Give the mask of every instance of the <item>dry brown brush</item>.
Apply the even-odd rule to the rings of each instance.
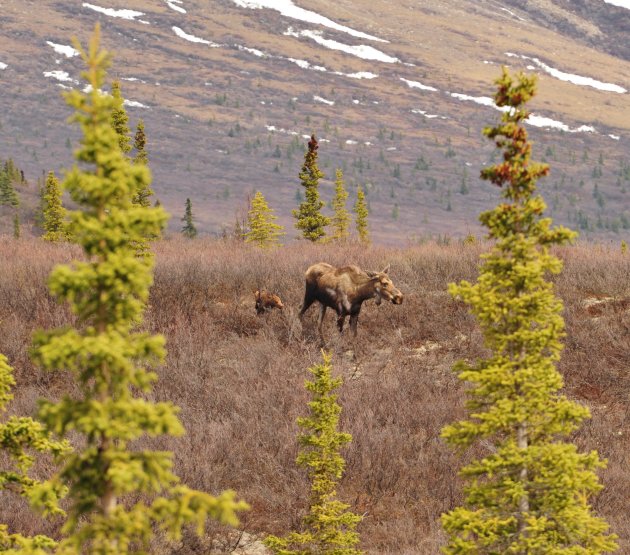
[[[364,518],[359,530],[366,553],[435,554],[443,542],[438,516],[460,502],[461,490],[456,474],[463,461],[439,439],[440,428],[463,415],[463,387],[450,369],[455,359],[479,357],[484,350],[473,318],[445,292],[449,282],[475,278],[482,245],[425,245],[396,249],[378,247],[295,244],[268,252],[225,241],[171,239],[156,244],[157,267],[145,326],[166,336],[168,352],[154,395],[180,405],[187,436],[154,442],[176,453],[177,472],[189,486],[215,493],[231,487],[253,506],[242,518],[242,527],[249,532],[281,534],[298,526],[307,507],[307,485],[304,473],[295,466],[297,417],[305,413],[307,368],[320,360],[316,328],[316,307],[310,308],[301,324],[296,315],[303,296],[304,269],[318,260],[336,265],[353,264],[377,271],[389,263],[392,280],[405,296],[402,306],[366,304],[360,318],[357,341],[336,332],[333,315],[327,315],[324,329],[336,372],[345,378],[339,397],[343,408],[341,428],[354,436],[344,455],[348,464],[338,495]],[[621,553],[630,553],[630,474],[626,468],[630,443],[628,401],[630,394],[630,281],[630,258],[614,248],[583,244],[559,251],[566,267],[555,280],[558,294],[564,300],[567,325],[566,347],[560,366],[568,394],[591,407],[593,417],[574,438],[581,450],[595,449],[610,462],[601,477],[606,489],[596,498],[596,508],[620,537]],[[0,348],[15,369],[17,382],[12,413],[33,414],[39,397],[58,397],[74,388],[69,377],[47,375],[32,367],[28,355],[33,330],[70,323],[71,315],[48,296],[46,282],[51,266],[78,256],[71,245],[48,245],[36,239],[17,242],[0,240]],[[22,506],[0,500],[0,521],[19,531],[54,533],[56,522],[43,523]],[[226,533],[214,527],[210,537],[154,550],[181,554],[208,553]],[[253,291],[262,288],[279,293],[286,309],[256,317]]]

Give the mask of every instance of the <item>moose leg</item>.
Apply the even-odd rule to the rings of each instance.
[[[305,295],[304,300],[301,307],[300,306],[299,318],[301,319],[304,314],[308,308],[312,305],[315,300],[315,297],[309,293],[308,289],[305,293]]]
[[[324,343],[323,330],[323,322],[326,311],[326,305],[322,304],[320,304],[320,309],[318,321],[318,330],[322,343]]]
[[[338,315],[337,321],[337,325],[340,333],[343,331],[346,315],[342,313]]]
[[[350,323],[349,321],[350,328],[354,338],[356,338],[357,334],[357,326],[358,322],[359,312],[357,312],[350,315]]]

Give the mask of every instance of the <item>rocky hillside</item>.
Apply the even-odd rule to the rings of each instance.
[[[178,230],[186,196],[191,198],[200,231],[214,235],[230,229],[246,209],[248,195],[259,188],[294,238],[292,211],[300,197],[298,176],[307,135],[315,131],[320,139],[320,168],[327,174],[321,189],[325,201],[331,199],[335,167],[342,167],[352,199],[359,184],[367,188],[373,237],[379,243],[399,244],[433,235],[481,234],[476,214],[495,203],[499,192],[478,178],[479,170],[496,156],[492,144],[480,134],[483,127],[496,121],[500,114],[490,99],[501,65],[539,75],[539,95],[530,103],[533,114],[528,128],[535,143],[534,158],[551,163],[553,172],[540,186],[555,220],[580,230],[584,238],[619,241],[630,236],[630,49],[627,38],[630,27],[630,8],[624,0],[437,1],[426,4],[415,0],[310,0],[96,0],[92,2],[47,0],[5,0],[0,31],[0,72],[4,109],[0,119],[0,159],[13,158],[32,183],[44,171],[69,167],[78,131],[65,121],[70,113],[59,93],[68,88],[82,88],[80,58],[70,44],[73,35],[85,44],[97,20],[101,22],[103,42],[115,55],[110,77],[120,79],[132,127],[144,118],[156,194],[172,214],[171,230]]]

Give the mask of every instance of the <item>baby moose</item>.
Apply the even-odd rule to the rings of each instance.
[[[257,314],[260,315],[266,312],[270,311],[274,308],[283,309],[284,306],[279,296],[268,292],[265,290],[257,290],[254,292],[255,298],[255,306]]]

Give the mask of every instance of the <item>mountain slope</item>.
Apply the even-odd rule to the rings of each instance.
[[[72,34],[85,43],[96,21],[101,21],[103,42],[115,55],[110,77],[120,79],[132,125],[144,118],[157,196],[174,215],[170,229],[177,230],[187,196],[191,198],[200,231],[215,234],[230,228],[246,209],[248,194],[259,188],[293,237],[292,211],[299,199],[299,178],[306,136],[315,131],[320,139],[320,166],[328,178],[322,182],[322,197],[331,200],[335,167],[342,167],[352,199],[359,183],[368,190],[373,239],[382,243],[398,243],[432,234],[480,233],[476,214],[495,203],[499,193],[478,179],[479,170],[494,157],[494,146],[481,136],[481,129],[500,117],[489,101],[501,64],[539,74],[539,94],[530,105],[535,117],[528,128],[535,142],[534,158],[550,162],[553,173],[540,185],[555,220],[581,229],[585,237],[616,239],[628,236],[630,225],[630,101],[630,65],[627,36],[630,10],[600,1],[439,1],[423,5],[414,0],[379,1],[223,0],[155,0],[74,2],[9,0],[5,3],[0,62],[5,110],[0,131],[5,158],[12,157],[32,180],[43,171],[71,166],[76,130],[64,122],[69,112],[59,94],[63,87],[81,87],[81,62],[69,47]]]

